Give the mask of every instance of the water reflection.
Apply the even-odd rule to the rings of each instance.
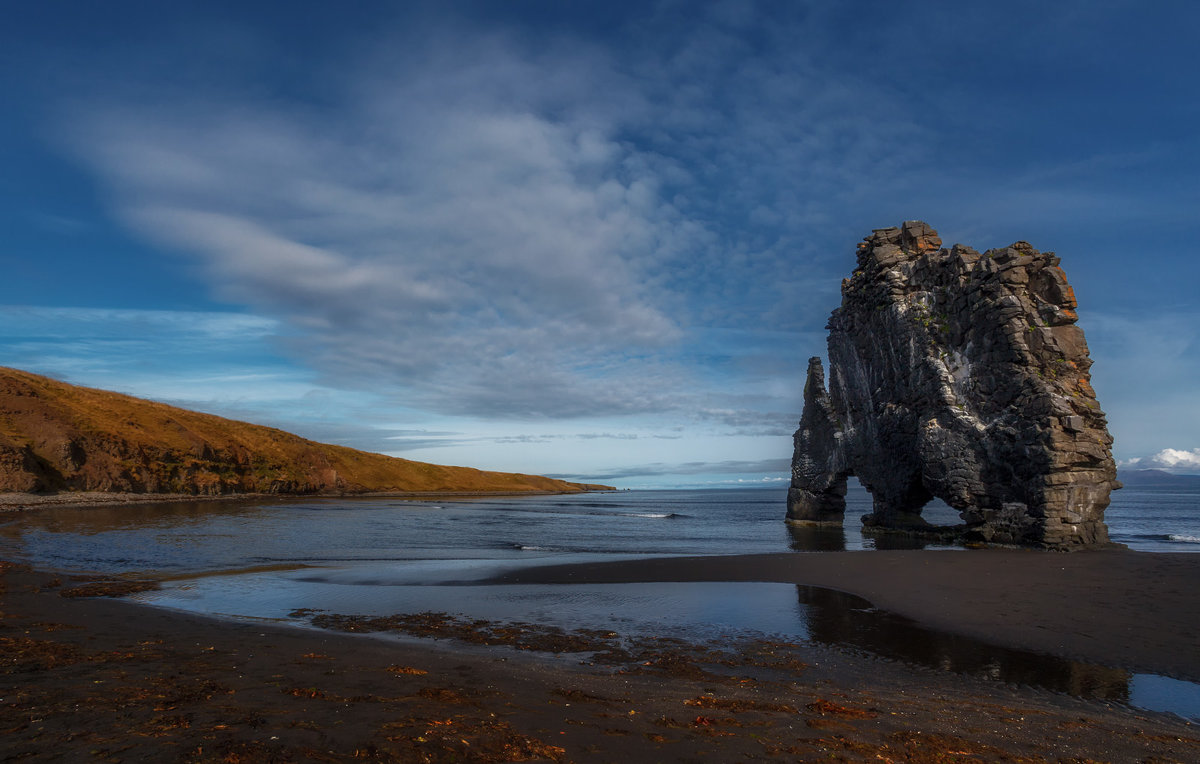
[[[847,517],[843,525],[804,525],[793,523],[786,523],[790,549],[794,551],[811,552],[858,550],[939,550],[964,549],[963,545],[945,539],[892,532],[869,532],[864,530],[860,523]]]
[[[135,595],[142,602],[193,612],[252,618],[283,618],[299,608],[375,617],[437,610],[468,619],[533,623],[566,629],[589,628],[612,629],[627,637],[668,635],[695,642],[763,637],[805,640],[927,667],[1110,702],[1200,718],[1200,685],[1074,661],[1029,651],[999,647],[972,638],[937,631],[900,616],[873,608],[866,599],[824,588],[773,583],[688,583],[654,582],[615,584],[490,584],[489,578],[507,565],[494,561],[468,564],[436,561],[419,563],[357,565],[341,569],[274,570],[176,580],[166,583],[161,590]]]
[[[87,536],[123,530],[141,530],[148,526],[161,527],[182,527],[207,525],[213,518],[253,515],[269,502],[263,499],[245,500],[154,502],[77,507],[52,507],[24,512],[11,518],[0,529],[0,536],[17,539],[24,533],[39,531]]]
[[[844,525],[802,525],[787,523],[787,528],[790,538],[790,549],[797,551],[842,551],[847,549],[847,539]]]
[[[832,645],[861,649],[880,656],[920,665],[1017,684],[1038,687],[1079,697],[1127,703],[1131,701],[1130,683],[1133,675],[1127,671],[1083,663],[1032,652],[994,646],[972,638],[931,630],[900,616],[875,609],[865,599],[833,590],[800,585],[797,590],[810,639]]]
[[[878,550],[916,550],[962,548],[962,544],[950,540],[912,535],[903,533],[874,531],[869,534],[870,548]]]

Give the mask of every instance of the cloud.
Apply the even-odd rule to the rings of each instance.
[[[199,256],[219,295],[277,316],[302,333],[292,350],[341,384],[358,379],[414,389],[431,404],[454,413],[569,416],[593,410],[639,411],[661,403],[654,384],[671,371],[625,356],[652,353],[677,339],[677,323],[654,303],[645,266],[687,245],[690,227],[657,193],[657,181],[616,138],[604,120],[545,116],[558,96],[533,83],[534,70],[558,72],[565,88],[604,75],[571,58],[540,65],[498,42],[462,61],[442,61],[390,80],[357,85],[336,111],[317,114],[273,111],[260,105],[197,102],[162,111],[139,105],[101,108],[77,138],[81,151],[113,186],[120,215],[153,241]],[[621,360],[624,370],[594,369],[595,360]]]
[[[921,159],[923,135],[903,101],[870,84],[822,66],[816,41],[798,47],[798,16],[718,14],[680,26],[686,12],[665,6],[643,31],[603,48],[561,32],[533,39],[512,28],[423,27],[418,34],[387,30],[357,58],[310,59],[320,98],[263,98],[247,87],[180,90],[147,82],[137,97],[101,88],[66,109],[70,145],[101,178],[121,219],[144,238],[197,259],[217,296],[265,314],[289,327],[288,352],[319,372],[326,383],[402,394],[413,404],[446,414],[485,417],[577,417],[684,409],[726,384],[706,384],[690,361],[686,328],[699,325],[813,330],[836,301],[837,276],[823,277],[820,264],[833,260],[827,241],[854,241],[835,229],[813,236],[864,177],[883,177]],[[863,119],[863,100],[888,113],[888,119]]]
[[[712,481],[713,485],[738,485],[742,486],[765,485],[774,485],[789,482],[791,477],[785,476],[763,476],[763,477],[751,479],[741,478],[728,480]]]
[[[624,468],[617,468],[589,474],[589,479],[602,480],[618,480],[622,479],[680,475],[737,474],[790,473],[790,458],[773,458],[758,460],[730,460],[710,462],[697,461],[680,463],[650,463]],[[766,482],[776,482],[776,476],[767,476],[760,479]]]
[[[769,411],[765,412],[746,408],[740,409],[701,409],[696,412],[696,418],[702,421],[716,422],[727,428],[727,433],[731,435],[762,436],[791,436],[795,430],[800,414]]]
[[[392,454],[409,450],[437,447],[451,447],[472,441],[463,432],[396,428],[387,426],[374,426],[332,421],[294,422],[292,431],[319,442],[337,444],[371,452]]]
[[[606,432],[568,433],[527,433],[507,435],[470,435],[456,431],[409,430],[399,429],[387,430],[372,428],[377,434],[376,441],[382,444],[375,450],[390,451],[415,450],[432,447],[459,446],[470,443],[485,443],[506,446],[536,444],[546,444],[556,442],[610,440],[621,441],[646,440],[678,440],[682,438],[681,434],[663,433]]]
[[[1185,450],[1166,448],[1148,457],[1136,458],[1120,462],[1121,467],[1131,469],[1158,469],[1172,472],[1192,474],[1200,472],[1200,448]]]

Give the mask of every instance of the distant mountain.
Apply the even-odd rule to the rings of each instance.
[[[612,489],[606,486],[580,484],[544,477],[428,464],[311,441],[277,429],[240,422],[102,390],[76,386],[26,372],[0,366],[0,492],[86,491],[212,495],[241,493],[332,494],[379,492],[571,492]]]
[[[1131,487],[1179,487],[1200,488],[1200,475],[1184,475],[1176,474],[1157,469],[1143,469],[1141,470],[1118,470],[1118,479],[1125,485]]]

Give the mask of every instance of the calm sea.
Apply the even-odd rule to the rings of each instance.
[[[913,541],[862,536],[858,519],[870,509],[869,495],[856,484],[850,489],[845,527],[820,531],[793,529],[783,522],[785,492],[779,488],[628,492],[437,501],[311,499],[275,502],[208,502],[48,510],[0,516],[0,558],[26,560],[43,569],[148,574],[169,578],[162,590],[137,596],[148,604],[222,616],[289,621],[289,613],[302,608],[358,614],[442,611],[478,618],[535,622],[564,627],[609,628],[626,635],[671,634],[693,640],[772,636],[850,647],[898,659],[1099,698],[1200,719],[1200,685],[1015,651],[936,633],[869,607],[869,603],[826,590],[771,583],[684,584],[676,583],[567,586],[492,585],[484,580],[504,570],[525,565],[660,555],[700,555],[921,547]],[[1116,493],[1107,515],[1112,539],[1139,550],[1200,552],[1200,492],[1128,488]],[[941,503],[924,510],[931,523],[956,523],[957,514]],[[927,545],[954,555],[954,547]]]
[[[845,527],[817,534],[793,529],[783,522],[784,492],[780,489],[665,490],[441,501],[409,501],[389,499],[310,499],[262,504],[254,502],[155,504],[83,509],[51,509],[0,517],[0,556],[30,561],[39,567],[117,573],[139,572],[180,573],[292,564],[330,566],[367,562],[464,561],[509,563],[655,555],[694,555],[912,547],[952,549],[897,539],[863,537],[858,519],[870,510],[870,497],[862,487],[852,484],[848,496]],[[1112,539],[1141,551],[1200,552],[1200,491],[1129,488],[1116,492],[1106,516]],[[954,523],[958,515],[937,501],[923,513],[933,523]]]

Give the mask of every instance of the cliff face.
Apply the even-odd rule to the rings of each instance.
[[[863,522],[882,528],[928,530],[920,509],[935,496],[961,512],[966,538],[1064,549],[1107,542],[1103,515],[1112,489],[1119,488],[1106,421],[1089,383],[1090,355],[1075,313],[1076,301],[1057,257],[1022,242],[981,254],[961,244],[945,250],[936,232],[922,221],[909,221],[900,228],[879,229],[859,245],[856,271],[842,285],[843,301],[829,321],[830,384],[826,393],[820,359],[810,359],[803,416],[796,437],[787,518],[798,521],[841,522],[847,476],[854,474],[873,495],[874,510]]]
[[[310,441],[283,431],[207,415],[105,391],[79,387],[21,371],[0,367],[0,492],[88,491],[214,495],[234,493],[276,493],[291,494],[429,491],[498,492],[595,490],[608,488],[566,482],[544,477],[427,464]]]

